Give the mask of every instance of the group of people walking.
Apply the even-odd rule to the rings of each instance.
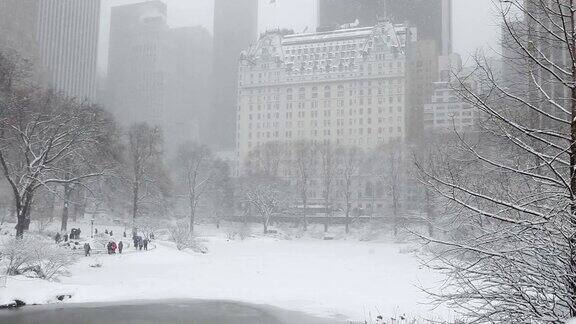
[[[148,250],[148,246],[150,242],[154,237],[154,235],[152,232],[149,237],[144,237],[134,234],[132,236],[134,247],[137,250]],[[54,240],[58,244],[63,241],[68,243],[68,240],[79,239],[81,230],[76,228],[70,231],[70,234],[66,233],[62,236],[61,233],[56,233]],[[122,241],[115,242],[114,240],[110,240],[106,245],[107,254],[114,254],[118,253],[120,254],[123,252],[124,244]],[[92,248],[89,242],[85,242],[83,246],[84,254],[86,257],[91,256]],[[104,234],[108,235],[112,237],[113,235],[112,230],[105,229]],[[98,234],[98,229],[94,229],[94,234]],[[126,237],[126,232],[124,232],[122,236]],[[79,245],[79,241],[74,244]]]
[[[119,254],[122,254],[123,248],[123,242],[121,241],[120,240],[117,245],[116,242],[112,241],[111,241],[107,244],[107,253],[110,254],[116,254],[116,252],[117,250]]]
[[[73,228],[72,230],[71,228],[70,234],[66,233],[63,235],[59,234],[61,233],[56,233],[55,237],[54,238],[55,242],[58,244],[63,241],[66,242],[68,242],[69,238],[71,240],[76,239],[77,241],[80,237],[81,230],[77,228]]]
[[[136,249],[143,250],[141,249],[148,250],[149,239],[147,238],[142,238],[141,236],[135,235],[134,234],[133,239],[134,246]]]

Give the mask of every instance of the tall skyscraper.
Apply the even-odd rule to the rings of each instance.
[[[449,55],[452,51],[452,41],[453,37],[452,28],[452,0],[385,0],[385,5],[386,17],[397,23],[403,23],[407,21],[418,28],[418,40],[434,40],[439,50],[442,55]]]
[[[383,18],[385,15],[385,0],[319,0],[318,11],[318,27],[337,27],[341,25],[355,22],[357,18],[361,26],[374,26],[378,21],[378,17]]]
[[[452,52],[452,0],[319,0],[318,25],[322,27],[335,27],[354,22],[357,18],[361,26],[368,26],[375,25],[378,19],[389,19],[395,23],[403,23],[408,22],[418,28],[418,40],[434,40],[442,55],[446,55]]]
[[[169,30],[166,19],[167,9],[166,4],[160,1],[149,1],[145,2],[113,7],[111,15],[107,86],[108,107],[113,111],[121,123],[125,125],[145,121],[158,125],[163,125],[165,120],[167,81],[169,70],[166,50],[167,34]]]
[[[112,7],[108,65],[107,88],[108,106],[115,114],[120,122],[125,125],[141,122],[145,122],[162,127],[165,139],[165,147],[167,151],[173,151],[185,141],[197,141],[199,137],[199,125],[208,125],[210,119],[207,115],[210,110],[211,96],[210,90],[212,41],[210,33],[204,27],[194,27],[170,28],[167,24],[167,5],[162,1],[157,0]]]
[[[258,0],[215,0],[214,21],[213,81],[212,120],[210,133],[213,145],[230,149],[234,148],[235,134],[235,113],[237,105],[238,77],[238,65],[241,51],[249,47],[249,45],[257,40],[258,8]]]
[[[80,99],[95,99],[97,88],[97,61],[100,14],[100,0],[40,0],[38,26],[38,32],[37,36],[40,54],[40,62],[48,71],[50,83],[55,88]]]
[[[199,140],[200,126],[207,128],[210,120],[211,89],[212,63],[212,35],[205,27],[188,27],[174,28],[169,31],[169,47],[168,54],[172,71],[169,77],[167,107],[169,114],[170,129],[174,129],[172,141],[176,147],[183,141]],[[167,137],[167,141],[172,140]]]
[[[97,53],[101,0],[0,0],[0,41],[20,52],[26,58],[33,59],[37,69],[42,71],[42,79],[50,86],[68,95],[82,99],[95,99],[96,95],[97,61]]]
[[[0,0],[0,45],[8,47],[18,51],[29,58],[38,58],[36,38],[38,15],[38,0]]]

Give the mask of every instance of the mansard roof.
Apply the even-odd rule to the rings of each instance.
[[[250,64],[270,63],[295,65],[303,60],[294,60],[294,50],[307,50],[310,54],[318,53],[320,47],[323,53],[337,53],[343,51],[351,52],[360,57],[367,57],[370,53],[375,51],[381,53],[389,52],[402,53],[407,43],[415,39],[416,35],[415,29],[402,24],[393,24],[389,22],[381,22],[372,27],[350,28],[323,32],[296,34],[288,34],[280,30],[276,31],[268,31],[261,36],[258,42],[242,53],[241,61]],[[342,47],[347,44],[357,44],[353,49]]]

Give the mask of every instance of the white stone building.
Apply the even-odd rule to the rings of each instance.
[[[319,143],[329,141],[335,144],[352,145],[367,149],[392,139],[401,139],[405,137],[406,107],[406,46],[416,39],[416,30],[385,22],[372,27],[343,29],[325,32],[304,34],[289,34],[283,31],[268,32],[261,36],[257,43],[241,55],[239,70],[239,91],[238,96],[236,145],[238,168],[242,174],[242,165],[250,151],[259,145],[272,141],[291,142],[304,139]]]

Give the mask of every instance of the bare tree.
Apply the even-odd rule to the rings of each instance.
[[[0,57],[0,164],[3,175],[11,188],[17,220],[16,233],[18,237],[22,237],[30,222],[30,214],[36,193],[42,188],[48,189],[55,184],[79,183],[86,179],[102,175],[103,170],[98,168],[85,169],[77,173],[66,160],[91,148],[97,149],[99,140],[106,132],[107,115],[101,110],[92,105],[77,102],[52,91],[42,90],[26,80],[26,73],[18,70],[23,66],[15,62],[16,58],[1,52]]]
[[[269,177],[276,177],[280,176],[281,169],[283,160],[287,157],[286,152],[285,144],[278,141],[273,141],[271,142],[267,142],[258,146],[251,151],[247,159],[246,163],[248,171],[247,173],[257,173],[257,174]]]
[[[320,173],[322,185],[322,193],[324,208],[324,232],[328,232],[329,228],[330,219],[332,215],[334,207],[336,180],[339,167],[339,159],[336,153],[338,149],[330,142],[326,142],[316,147],[319,151],[321,166],[321,171]]]
[[[143,202],[147,199],[154,199],[153,196],[158,196],[158,176],[161,165],[162,135],[160,130],[145,123],[140,123],[132,126],[129,130],[128,135],[127,170],[127,174],[124,178],[128,181],[131,191],[133,232],[136,232],[136,219],[142,212],[140,210]]]
[[[273,217],[281,214],[287,210],[290,197],[288,189],[289,187],[282,181],[277,178],[253,175],[242,180],[245,199],[250,205],[259,215],[262,219],[263,229],[264,233],[268,233],[268,229],[271,224]]]
[[[218,170],[214,168],[214,159],[210,150],[205,146],[192,143],[185,143],[179,148],[176,159],[180,181],[186,198],[189,209],[189,228],[190,232],[194,232],[194,225],[198,204],[210,188],[212,181],[216,176]]]
[[[514,87],[504,86],[485,58],[477,57],[477,68],[474,74],[460,76],[456,85],[461,95],[484,115],[480,136],[467,136],[457,133],[459,147],[448,154],[438,155],[430,165],[418,164],[430,189],[451,205],[451,231],[443,238],[427,238],[428,242],[440,243],[439,253],[430,264],[448,276],[447,286],[436,294],[440,301],[450,303],[465,314],[467,322],[484,323],[536,322],[561,323],[576,315],[576,45],[575,15],[576,0],[509,0],[495,2],[503,22],[505,36],[515,52],[517,60],[506,60],[506,64],[517,64],[519,74]],[[474,88],[471,81],[480,85]]]
[[[289,160],[295,176],[301,204],[301,223],[305,232],[307,229],[308,222],[307,218],[309,197],[311,182],[316,175],[317,169],[317,151],[313,142],[304,140],[300,140],[293,143]]]
[[[226,214],[233,214],[234,204],[234,191],[231,177],[230,176],[230,168],[226,162],[217,159],[213,162],[214,176],[209,187],[207,199],[209,207],[209,211],[218,228],[220,227],[220,223]]]
[[[344,199],[345,207],[345,227],[347,235],[350,231],[351,217],[353,194],[353,182],[358,179],[361,164],[363,157],[363,151],[357,147],[351,146],[339,149],[338,154],[342,157],[341,168],[341,181],[340,185],[341,189],[340,191]]]
[[[407,174],[404,168],[406,162],[403,152],[401,142],[393,142],[379,146],[375,151],[379,161],[379,165],[376,169],[376,174],[378,179],[384,186],[389,198],[390,204],[392,208],[392,219],[394,235],[397,236],[399,228],[402,224],[402,203],[405,192],[403,187],[407,179]]]

